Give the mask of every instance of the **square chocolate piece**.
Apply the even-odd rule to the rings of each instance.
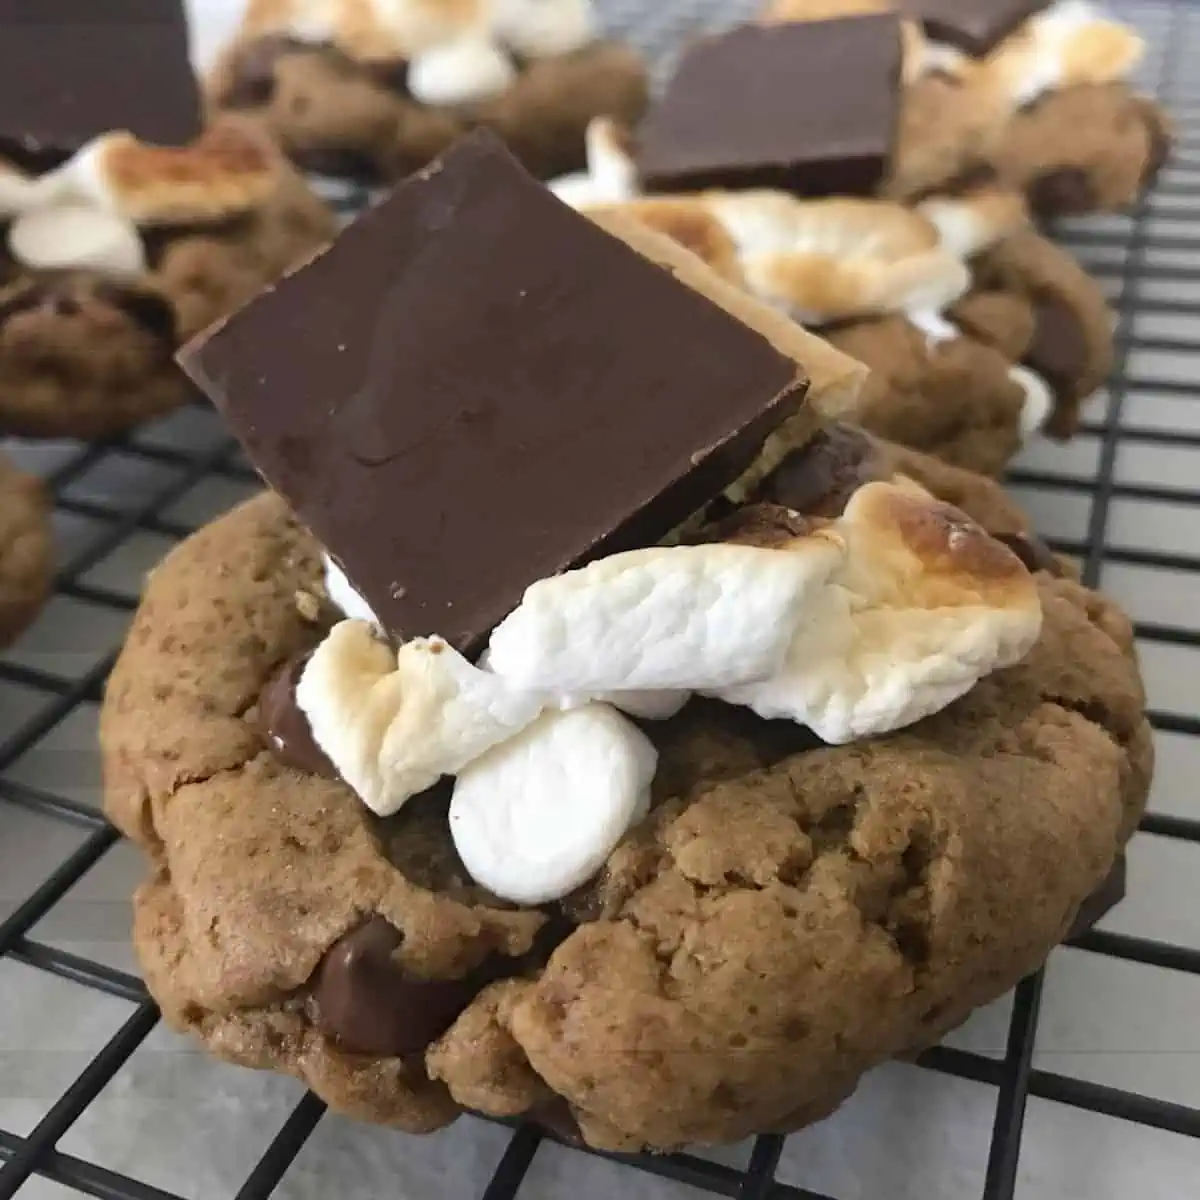
[[[401,637],[439,634],[460,650],[476,650],[534,582],[605,554],[655,542],[712,499],[752,462],[769,432],[799,409],[807,387],[798,367],[752,330],[563,204],[523,170],[494,136],[477,132],[357,220],[329,248],[180,352],[182,366],[225,413],[263,475],[325,546],[390,632]]]
[[[897,0],[897,9],[921,22],[927,34],[934,39],[956,47],[976,57],[984,56],[1029,18],[1049,5],[1049,0]]]
[[[646,191],[675,192],[715,188],[776,188],[805,196],[871,194],[877,190],[889,168],[898,122],[902,57],[901,22],[893,13],[827,21],[769,26],[747,26],[697,43],[686,52],[670,85],[639,131],[639,168]]]
[[[38,170],[56,164],[98,135],[125,129],[149,143],[182,146],[195,138],[201,129],[201,100],[189,56],[188,26],[182,0],[0,0],[0,152]]]

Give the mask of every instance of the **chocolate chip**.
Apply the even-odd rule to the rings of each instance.
[[[96,287],[96,298],[121,312],[147,333],[161,342],[167,352],[173,351],[177,340],[177,331],[175,313],[170,303],[163,297],[154,293],[130,286],[112,283],[102,283]]]
[[[854,492],[866,483],[887,477],[877,446],[860,430],[838,423],[831,423],[816,434],[804,447],[789,454],[763,484],[762,498],[806,516],[836,517],[841,515]]]
[[[1022,361],[1046,380],[1058,398],[1072,396],[1087,373],[1089,350],[1084,328],[1076,313],[1061,299],[1055,296],[1041,295],[1035,301],[1033,335]]]
[[[994,534],[996,539],[1013,551],[1031,573],[1045,572],[1055,577],[1063,577],[1065,573],[1061,564],[1051,550],[1042,540],[1031,534]]]
[[[454,980],[428,980],[413,976],[395,958],[404,936],[382,917],[374,916],[336,942],[326,954],[316,972],[312,993],[318,1026],[350,1052],[397,1057],[420,1053],[442,1035],[487,985],[543,964],[574,927],[562,919],[551,919],[542,928],[529,955],[514,960],[494,953],[465,978]]]
[[[556,1095],[554,1098],[526,1113],[523,1118],[525,1122],[540,1129],[566,1145],[576,1148],[582,1148],[585,1143],[578,1124],[567,1101]]]
[[[1097,205],[1097,196],[1086,171],[1080,168],[1070,167],[1056,169],[1043,173],[1032,180],[1027,189],[1028,202],[1036,215],[1043,217],[1063,216],[1091,212]]]
[[[249,44],[238,57],[232,78],[222,98],[223,105],[232,108],[256,108],[270,104],[276,87],[276,68],[280,59],[288,54],[309,49],[305,43],[285,35],[267,35]]]
[[[728,515],[705,526],[696,540],[707,542],[727,542],[766,548],[782,545],[813,532],[814,519],[799,514],[784,506],[766,503],[759,503],[738,508]]]
[[[338,778],[337,770],[315,742],[307,717],[297,703],[295,692],[308,656],[292,659],[277,673],[264,690],[259,703],[260,722],[269,745],[280,762],[303,772],[328,778]]]

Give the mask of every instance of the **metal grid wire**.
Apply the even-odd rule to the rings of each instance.
[[[1114,540],[1113,506],[1126,501],[1200,505],[1200,479],[1187,488],[1121,480],[1117,457],[1142,447],[1200,449],[1200,422],[1139,421],[1133,398],[1150,396],[1160,403],[1183,403],[1195,393],[1187,368],[1170,377],[1141,373],[1146,351],[1180,358],[1200,353],[1200,86],[1189,84],[1181,68],[1190,46],[1200,50],[1200,10],[1177,0],[1125,7],[1160,47],[1149,82],[1174,109],[1182,135],[1177,159],[1154,193],[1130,217],[1080,223],[1061,231],[1106,286],[1119,312],[1117,363],[1106,411],[1084,428],[1096,449],[1094,470],[1073,475],[1027,468],[1013,475],[1018,492],[1049,492],[1063,504],[1082,495],[1090,502],[1082,536],[1049,538],[1056,549],[1079,557],[1088,584],[1099,585],[1113,565],[1200,575],[1197,554],[1121,545]],[[117,838],[91,797],[53,786],[54,771],[31,780],[15,768],[30,754],[51,747],[57,731],[99,702],[120,636],[79,670],[57,673],[44,656],[0,658],[0,687],[25,700],[17,722],[0,728],[0,816],[22,812],[77,831],[72,850],[51,873],[38,880],[0,923],[0,967],[15,962],[131,1004],[132,1012],[22,1136],[0,1127],[0,1200],[12,1198],[35,1176],[105,1200],[180,1200],[172,1193],[65,1152],[58,1145],[153,1030],[160,1016],[138,977],[101,958],[54,946],[34,930],[113,848]],[[58,535],[68,548],[56,578],[55,600],[83,621],[124,626],[137,598],[113,579],[105,564],[135,542],[162,550],[214,515],[221,500],[190,501],[199,483],[227,502],[251,491],[256,480],[232,441],[200,407],[107,445],[45,447],[41,464],[55,499]],[[1200,1140],[1200,1110],[1033,1067],[1043,981],[1040,973],[1017,988],[1003,1056],[996,1058],[944,1046],[922,1057],[921,1067],[993,1087],[996,1103],[982,1200],[1010,1200],[1015,1194],[1026,1107],[1031,1096]],[[758,1137],[746,1165],[737,1167],[691,1155],[614,1158],[632,1171],[657,1175],[709,1194],[751,1200],[836,1200],[775,1178],[785,1139]],[[321,1102],[310,1094],[299,1100],[236,1192],[237,1200],[269,1197],[324,1116]],[[1112,932],[1093,931],[1073,944],[1084,953],[1200,975],[1200,952],[1185,946]],[[516,1125],[482,1196],[487,1200],[516,1198],[546,1137]],[[679,6],[625,2],[606,6],[615,25],[635,29],[644,47],[659,53],[680,35]],[[144,483],[134,499],[123,503],[84,485],[116,464],[138,472]],[[1200,631],[1167,623],[1141,623],[1137,630],[1142,647],[1200,647]],[[1200,820],[1152,812],[1141,828],[1162,838],[1200,843]],[[1186,707],[1152,714],[1158,734],[1200,739],[1200,718]],[[692,1],[685,14],[689,28],[742,16],[723,0]]]

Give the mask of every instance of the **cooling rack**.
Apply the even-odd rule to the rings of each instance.
[[[1053,546],[1079,559],[1087,582],[1113,594],[1133,613],[1151,696],[1161,766],[1150,811],[1131,850],[1131,894],[1125,905],[916,1066],[882,1068],[834,1120],[792,1138],[762,1137],[741,1147],[652,1158],[596,1155],[563,1147],[533,1129],[468,1119],[428,1140],[345,1123],[291,1082],[216,1065],[166,1036],[129,953],[127,887],[140,868],[101,816],[94,742],[96,709],[144,574],[172,544],[256,488],[253,474],[212,413],[199,405],[103,446],[56,443],[13,447],[50,485],[61,557],[52,600],[41,623],[0,662],[0,1200],[50,1200],[82,1194],[113,1200],[282,1200],[474,1197],[496,1200],[625,1196],[664,1200],[713,1195],[750,1200],[1151,1200],[1200,1196],[1200,795],[1200,403],[1200,85],[1185,68],[1200,52],[1200,9],[1178,0],[1122,5],[1152,46],[1143,81],[1173,109],[1181,136],[1176,159],[1134,214],[1065,224],[1057,231],[1102,282],[1118,314],[1116,372],[1078,439],[1066,447],[1039,444],[1022,457],[1011,483]],[[749,15],[747,0],[607,0],[608,24],[636,40],[662,66],[681,37]],[[366,197],[329,184],[331,198],[349,213]]]

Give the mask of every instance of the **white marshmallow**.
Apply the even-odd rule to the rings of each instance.
[[[382,625],[367,602],[354,587],[338,564],[327,553],[323,555],[325,590],[330,600],[347,619],[364,621],[381,630]]]
[[[366,805],[379,815],[388,815],[446,775],[454,774],[491,748],[520,732],[540,715],[545,705],[544,697],[515,689],[501,678],[477,668],[439,639],[419,639],[405,644],[393,655],[364,622],[348,621],[335,626],[307,663],[296,690],[297,703],[309,721],[314,740]]]
[[[951,199],[935,197],[920,204],[917,210],[937,228],[942,246],[956,256],[964,259],[972,257],[989,242],[991,233],[990,227],[976,206]]]
[[[1009,370],[1009,377],[1021,387],[1025,394],[1025,398],[1020,421],[1020,432],[1026,440],[1043,430],[1055,407],[1053,392],[1046,380],[1030,369],[1019,365],[1014,365]]]
[[[137,230],[132,223],[114,213],[75,204],[34,209],[19,216],[9,229],[8,242],[13,257],[29,268],[49,270],[91,270],[114,276],[137,276],[146,269],[145,249]]]
[[[595,205],[620,204],[634,199],[639,194],[639,182],[635,162],[625,149],[618,126],[610,118],[598,117],[590,121],[585,134],[587,170],[563,176],[549,182],[547,186],[560,199],[573,208],[580,209]]]
[[[924,333],[929,344],[936,345],[953,340],[962,335],[960,330],[936,311],[923,310],[909,312],[905,314],[909,322]]]
[[[539,58],[566,54],[584,47],[595,39],[597,32],[595,15],[591,0],[491,0],[491,20],[493,31],[500,40],[526,58]]]
[[[455,105],[487,100],[503,93],[516,81],[516,69],[509,57],[494,43],[482,37],[469,37],[434,46],[419,53],[409,63],[408,86],[414,98],[428,105]]]
[[[457,778],[449,814],[450,828],[457,851],[472,878],[498,896],[518,904],[532,905],[560,899],[597,874],[629,828],[648,813],[650,787],[657,765],[657,752],[642,733],[608,706],[594,705],[545,716],[518,736],[469,765]]]
[[[595,695],[629,691],[716,688],[767,677],[781,664],[808,595],[822,587],[843,556],[838,543],[816,534],[786,550],[724,544],[651,548],[618,554],[529,587],[520,606],[494,630],[489,647],[489,667],[520,688]]]

